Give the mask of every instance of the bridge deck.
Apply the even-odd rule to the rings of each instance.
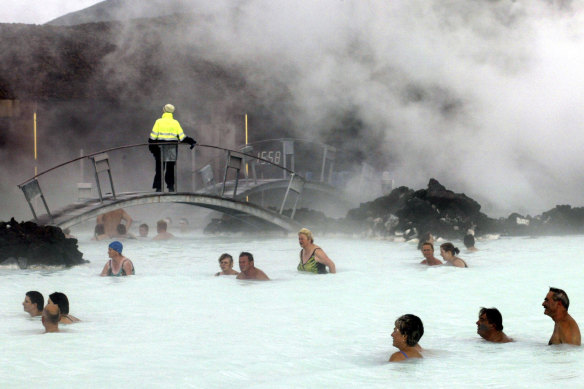
[[[268,223],[289,231],[295,231],[301,228],[300,224],[292,219],[269,209],[265,209],[254,204],[206,194],[188,193],[133,192],[117,194],[115,199],[111,196],[104,197],[103,202],[93,199],[69,205],[52,213],[52,222],[47,214],[39,216],[39,224],[54,224],[64,228],[72,226],[94,218],[100,214],[120,208],[141,205],[159,203],[179,203],[202,207],[224,213],[242,220],[253,226],[260,227]]]

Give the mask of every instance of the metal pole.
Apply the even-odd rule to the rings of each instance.
[[[35,172],[35,177],[38,173],[38,169],[37,164],[38,159],[37,158],[37,122],[36,101],[35,103],[33,115],[33,127],[34,147],[34,158],[35,168],[34,166]]]
[[[248,116],[246,112],[245,117],[245,146],[249,145],[248,144]],[[249,177],[248,164],[246,161],[246,177]]]
[[[84,163],[85,159],[81,158],[83,159],[80,159],[80,182],[85,182],[84,177]],[[80,149],[80,155],[78,156],[83,157],[84,155],[84,150],[82,149]]]
[[[192,180],[192,189],[194,193],[196,190],[196,173],[195,175],[196,169],[196,149],[192,149],[191,153],[192,165],[192,170],[191,174]]]
[[[328,147],[326,146],[324,147],[323,158],[322,162],[321,175],[320,182],[324,182],[325,168],[327,155],[328,151]]]

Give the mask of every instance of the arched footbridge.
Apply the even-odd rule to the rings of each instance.
[[[130,186],[142,186],[150,182],[154,169],[150,169],[153,159],[146,148],[152,144],[139,144],[116,147],[76,158],[46,170],[18,185],[23,192],[37,223],[54,225],[64,228],[95,219],[97,215],[120,208],[160,203],[172,203],[185,204],[217,211],[242,221],[255,229],[262,229],[269,225],[287,231],[296,231],[302,226],[293,219],[300,199],[310,193],[320,193],[338,198],[342,203],[342,193],[329,185],[330,176],[321,182],[308,181],[294,171],[271,160],[252,154],[249,145],[237,151],[210,145],[197,145],[194,150],[183,149],[187,145],[166,142],[158,144],[162,151],[161,168],[164,174],[168,162],[175,162],[175,191],[156,192]],[[65,188],[77,186],[77,198],[71,202],[63,204]],[[75,179],[84,181],[83,175],[93,176],[93,183],[75,183]],[[124,186],[124,191],[115,191],[119,186]],[[128,166],[139,166],[139,169],[129,169]],[[46,186],[50,188],[45,193],[42,189]],[[73,173],[78,167],[80,174]]]

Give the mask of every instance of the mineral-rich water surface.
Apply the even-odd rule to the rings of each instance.
[[[135,263],[136,276],[121,278],[98,277],[107,259],[107,241],[93,242],[86,236],[79,236],[79,247],[90,264],[68,269],[43,269],[21,270],[11,267],[0,268],[1,330],[0,387],[182,387],[205,388],[238,387],[268,388],[421,387],[548,387],[559,384],[571,387],[584,386],[584,350],[577,346],[546,346],[553,329],[553,320],[543,314],[541,304],[549,286],[564,288],[571,299],[570,314],[584,326],[583,266],[580,237],[504,238],[477,242],[480,251],[470,254],[462,250],[461,256],[470,265],[469,269],[419,266],[422,257],[413,243],[379,241],[345,237],[316,237],[316,241],[336,263],[338,274],[319,275],[297,273],[299,249],[295,235],[280,238],[181,236],[165,242],[126,240],[123,253]],[[55,290],[68,294],[72,312],[83,322],[61,327],[62,333],[44,335],[40,318],[29,318],[20,305],[27,290],[38,290],[46,297]],[[390,337],[395,319],[405,313],[414,313],[422,318],[426,332],[419,343],[426,349],[423,360],[392,364],[386,363],[394,349]],[[220,253],[229,252],[236,258],[242,250],[254,253],[256,266],[265,271],[272,280],[268,282],[237,281],[232,277],[215,277]],[[484,342],[476,333],[477,313],[482,306],[498,308],[503,315],[505,332],[517,342],[502,345]]]

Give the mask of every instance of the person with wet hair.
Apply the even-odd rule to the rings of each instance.
[[[36,291],[29,291],[25,293],[25,298],[22,304],[23,306],[23,310],[33,317],[42,315],[44,304],[44,297],[40,292]]]
[[[255,267],[253,255],[248,252],[241,252],[239,256],[239,266],[241,272],[237,275],[236,279],[249,280],[269,280],[268,276],[260,269]]]
[[[144,223],[139,226],[139,237],[141,238],[145,238],[147,237],[149,232],[149,228],[148,224]]]
[[[566,292],[561,289],[550,287],[549,291],[544,299],[542,305],[544,308],[544,314],[550,316],[555,323],[552,335],[548,343],[549,345],[560,344],[564,344],[581,345],[581,337],[578,325],[574,319],[568,314],[568,310],[570,302]]]
[[[69,301],[67,297],[64,293],[59,292],[55,292],[50,295],[49,294],[48,305],[54,304],[58,306],[60,311],[60,323],[65,324],[70,324],[75,323],[81,321],[74,316],[69,314]]]
[[[392,354],[389,359],[389,362],[397,362],[406,360],[412,358],[423,358],[421,352],[421,348],[418,343],[424,333],[424,329],[423,324],[420,318],[412,314],[407,314],[399,317],[395,322],[394,330],[391,335],[393,342],[393,346],[399,349],[399,351]]]
[[[475,252],[479,250],[475,247],[475,240],[474,235],[469,233],[470,234],[466,234],[463,239],[463,242],[465,246],[469,252]]]
[[[300,247],[302,248],[300,252],[300,261],[297,267],[297,270],[307,272],[319,274],[327,274],[327,266],[331,274],[332,273],[336,273],[336,267],[334,263],[327,255],[322,248],[314,244],[314,240],[312,232],[306,228],[302,228],[298,233],[298,239]]]
[[[168,223],[164,220],[159,220],[157,223],[157,235],[152,239],[155,240],[168,240],[174,238],[174,235],[168,232],[167,233],[167,229]]]
[[[495,308],[483,308],[479,311],[478,320],[476,323],[477,327],[477,333],[485,340],[496,343],[504,343],[510,342],[514,341],[503,332],[503,321],[501,313]]]
[[[136,237],[132,234],[128,232],[125,225],[124,224],[120,224],[117,226],[117,230],[118,238],[122,240],[125,239],[135,239]]]
[[[233,258],[230,254],[226,253],[223,253],[219,258],[219,263],[221,270],[221,272],[216,273],[215,276],[226,275],[237,275],[240,273],[233,269]]]
[[[432,243],[428,242],[427,242],[422,245],[421,251],[425,259],[420,263],[430,266],[440,265],[444,264],[438,259],[434,257],[434,248]]]
[[[440,247],[440,253],[442,257],[446,262],[446,264],[457,267],[468,268],[468,266],[465,261],[460,258],[456,256],[461,251],[450,242],[445,242]]]
[[[59,332],[59,326],[61,314],[59,306],[54,304],[47,304],[47,306],[43,309],[42,313],[42,317],[41,321],[45,329],[45,333],[52,333]]]

